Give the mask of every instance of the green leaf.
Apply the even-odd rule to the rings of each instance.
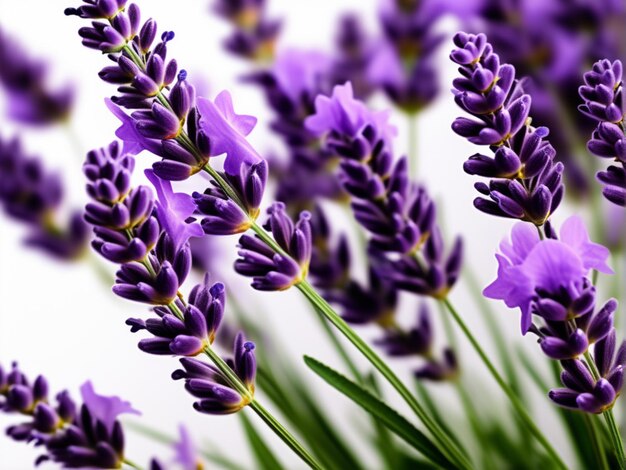
[[[329,384],[371,414],[377,418],[395,434],[432,461],[446,468],[455,467],[436,447],[429,438],[396,411],[378,399],[368,391],[326,365],[311,357],[305,355],[304,359],[307,366]]]
[[[244,429],[247,438],[257,462],[258,468],[264,470],[281,470],[284,468],[252,424],[248,418],[244,413],[239,413]]]

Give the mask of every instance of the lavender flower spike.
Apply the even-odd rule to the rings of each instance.
[[[305,279],[308,272],[312,251],[312,236],[310,224],[310,215],[307,211],[301,213],[295,225],[286,213],[284,204],[277,202],[272,205],[268,211],[269,219],[266,226],[271,232],[275,241],[282,252],[278,252],[273,248],[269,246],[257,235],[253,236],[243,235],[239,241],[239,258],[235,264],[235,271],[245,276],[253,277],[252,285],[255,289],[273,291],[285,290]]]
[[[460,32],[454,36],[455,48],[450,55],[451,60],[459,65],[460,78],[453,81],[455,102],[475,119],[458,117],[451,126],[454,131],[474,144],[488,146],[494,153],[493,157],[477,154],[469,158],[463,166],[467,173],[491,178],[490,184],[478,183],[474,186],[484,196],[474,200],[474,205],[481,211],[492,215],[529,221],[538,226],[543,225],[560,204],[564,191],[562,182],[563,164],[554,162],[555,150],[545,139],[548,135],[548,129],[544,127],[535,128],[531,126],[529,116],[531,104],[531,96],[524,93],[522,82],[515,79],[515,68],[509,64],[500,64],[500,60],[484,34],[474,35]]]
[[[585,84],[579,88],[579,93],[585,104],[578,106],[581,112],[598,123],[587,145],[590,152],[599,157],[613,159],[618,165],[611,165],[605,170],[597,173],[597,179],[604,185],[603,194],[609,201],[620,206],[626,206],[626,138],[624,128],[624,120],[625,116],[623,92],[623,70],[622,63],[618,60],[611,62],[607,60],[602,60],[595,63],[591,71],[585,73],[584,78]]]
[[[57,394],[55,406],[49,399],[48,383],[44,377],[40,376],[32,383],[18,368],[14,362],[11,372],[5,373],[0,365],[0,412],[12,414],[18,413],[30,419],[20,424],[9,426],[6,433],[16,441],[32,442],[38,447],[42,448],[44,453],[37,458],[36,465],[48,461],[58,463],[64,468],[122,468],[124,460],[124,436],[121,424],[117,418],[122,413],[139,413],[128,404],[117,397],[109,397],[98,395],[94,390],[91,382],[86,382],[81,388],[83,403],[79,408],[66,391]]]
[[[235,413],[247,405],[254,393],[254,381],[256,369],[256,364],[253,351],[255,344],[246,341],[241,333],[235,338],[234,353],[234,360],[231,364],[236,375],[243,381],[250,393],[250,396],[242,396],[237,390],[233,389],[227,378],[215,367],[191,358],[182,358],[180,361],[183,367],[172,374],[174,380],[184,379],[187,391],[199,400],[194,403],[194,408],[199,412],[219,415]]]

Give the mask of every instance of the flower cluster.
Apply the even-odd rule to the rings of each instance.
[[[621,28],[626,15],[626,8],[622,2],[596,2],[592,1],[570,2],[547,2],[489,0],[477,3],[480,8],[465,22],[473,31],[486,33],[503,62],[512,64],[520,75],[526,77],[525,91],[533,97],[533,121],[536,126],[546,126],[551,129],[551,143],[557,151],[556,159],[564,163],[564,172],[570,193],[579,197],[588,195],[591,181],[590,169],[585,155],[577,149],[585,142],[581,137],[589,134],[592,128],[588,119],[581,119],[569,112],[572,103],[577,95],[582,70],[599,59],[607,57],[618,57],[623,54]]]
[[[439,3],[444,2],[431,2],[383,0],[380,7],[379,18],[383,33],[383,37],[374,52],[368,71],[369,81],[383,89],[388,97],[400,108],[411,113],[417,112],[431,102],[439,91],[435,60],[437,50],[444,38],[443,34],[436,32],[435,25],[445,11]]]
[[[25,416],[29,421],[7,427],[7,434],[16,441],[31,442],[44,449],[44,453],[37,459],[36,464],[48,461],[55,462],[66,468],[121,468],[124,461],[124,434],[121,424],[117,419],[120,414],[126,413],[139,414],[130,404],[117,397],[107,397],[96,394],[91,383],[87,382],[81,386],[82,405],[78,406],[66,390],[57,394],[55,403],[50,400],[48,382],[43,376],[38,376],[32,383],[14,362],[11,371],[5,371],[0,366],[0,412]]]
[[[388,122],[388,112],[371,112],[361,101],[354,99],[350,84],[335,87],[332,97],[321,96],[316,99],[316,114],[307,119],[307,127],[319,135],[325,135],[326,146],[340,157],[340,180],[345,190],[351,195],[353,212],[357,220],[371,235],[370,244],[371,248],[388,254],[388,266],[385,272],[399,288],[439,298],[445,297],[456,281],[461,267],[462,249],[461,240],[457,239],[450,253],[445,257],[442,236],[436,223],[435,207],[425,190],[408,179],[406,158],[402,158],[394,162],[391,142],[396,130]]]
[[[266,0],[216,0],[214,8],[219,15],[227,20],[234,26],[234,30],[225,42],[225,48],[235,55],[259,61],[270,60],[273,56],[276,39],[280,32],[282,21],[268,18]]]
[[[197,208],[190,195],[174,193],[170,182],[159,179],[151,170],[145,172],[153,184],[159,198],[155,200],[151,190],[143,185],[132,189],[130,184],[134,161],[133,156],[124,152],[116,141],[107,147],[89,152],[84,168],[88,180],[87,189],[93,201],[86,206],[86,216],[94,226],[94,231],[97,237],[92,245],[104,257],[116,263],[121,263],[113,290],[117,295],[135,301],[153,305],[155,316],[147,319],[129,318],[126,322],[133,332],[146,331],[153,336],[140,340],[138,346],[143,352],[160,355],[196,356],[205,352],[213,343],[224,314],[226,292],[223,283],[211,284],[208,276],[191,290],[186,303],[179,290],[189,273],[192,261],[189,238],[202,236],[202,228],[190,217]],[[249,353],[244,356],[247,365],[255,362]],[[255,375],[246,368],[246,377]],[[217,404],[220,398],[217,394],[212,400]],[[249,351],[254,349],[251,343],[246,343]],[[230,403],[228,397],[224,397],[223,404]]]
[[[269,217],[266,227],[271,233],[277,245],[272,247],[258,235],[242,235],[239,240],[239,258],[235,263],[235,270],[241,275],[253,277],[252,285],[255,289],[267,291],[276,291],[285,290],[305,279],[307,275],[312,252],[312,236],[310,222],[310,213],[305,211],[301,213],[298,220],[295,224],[287,214],[283,203],[275,202],[268,210]]]
[[[180,362],[184,368],[175,371],[171,377],[175,380],[184,379],[187,391],[199,400],[194,403],[194,408],[199,412],[211,414],[228,414],[236,412],[248,405],[250,398],[235,390],[229,380],[220,370],[213,366],[192,358],[182,358]],[[255,344],[246,340],[241,332],[235,337],[233,356],[233,360],[228,364],[252,395],[254,394],[254,384],[256,372],[256,361],[254,353]]]
[[[40,60],[32,60],[19,42],[0,29],[0,62],[2,66],[0,70],[0,85],[6,92],[9,118],[19,123],[35,125],[45,125],[64,120],[68,118],[73,104],[74,96],[74,90],[70,85],[58,90],[50,89],[46,83],[46,64]]]
[[[626,140],[624,119],[625,115],[622,84],[623,76],[622,62],[618,60],[611,62],[607,59],[596,62],[593,66],[592,70],[584,74],[584,85],[579,88],[579,92],[584,102],[579,108],[582,113],[595,121],[597,125],[587,146],[590,152],[599,157],[613,159],[617,165],[611,165],[605,170],[597,173],[597,178],[604,186],[602,191],[604,196],[611,202],[620,206],[626,206]]]
[[[560,203],[564,192],[562,181],[563,164],[554,162],[555,150],[545,139],[548,134],[548,128],[531,126],[529,116],[531,101],[530,95],[525,94],[521,82],[515,80],[515,68],[509,64],[502,64],[484,34],[457,33],[453,40],[457,47],[450,55],[451,60],[459,65],[460,78],[453,81],[455,102],[475,119],[458,117],[451,126],[455,132],[475,144],[488,146],[494,153],[493,157],[477,154],[469,158],[464,165],[464,170],[470,174],[491,178],[490,184],[478,183],[474,186],[484,197],[474,199],[474,205],[485,213],[532,222],[538,226],[544,224]]]
[[[56,213],[63,198],[63,185],[58,175],[49,171],[40,159],[26,155],[18,138],[7,140],[0,138],[0,203],[8,216],[26,224],[30,231],[25,241],[26,245],[34,246],[58,258],[68,260],[80,256],[84,251],[88,236],[88,229],[79,210],[70,215],[66,228],[62,226],[57,221]]]
[[[549,357],[563,362],[562,382],[569,389],[552,391],[550,396],[558,404],[593,413],[599,413],[611,407],[621,388],[624,362],[623,352],[614,360],[615,339],[614,316],[618,303],[611,299],[596,311],[596,290],[588,276],[591,269],[606,273],[612,273],[606,262],[610,252],[604,247],[590,241],[582,220],[572,216],[562,225],[558,238],[549,223],[546,232],[549,237],[543,240],[532,226],[520,223],[514,227],[510,241],[502,241],[501,254],[497,256],[499,266],[497,279],[484,290],[485,296],[504,300],[509,308],[520,307],[522,334],[530,332],[538,336],[541,349]],[[594,345],[595,363],[589,362],[590,346]],[[591,378],[597,363],[599,371],[598,376]]]
[[[398,294],[396,287],[384,274],[385,261],[379,252],[373,251],[369,254],[369,282],[364,284],[351,277],[351,253],[345,234],[333,238],[327,218],[319,205],[312,214],[313,250],[309,272],[313,283],[330,303],[339,307],[342,318],[352,324],[375,324],[381,328],[383,335],[374,342],[390,356],[405,357],[419,356],[426,360],[426,364],[416,369],[414,373],[419,378],[433,380],[443,380],[453,378],[457,370],[457,361],[453,350],[447,347],[444,351],[444,360],[440,361],[433,353],[434,339],[430,313],[425,304],[421,305],[414,326],[408,331],[398,324],[396,317]]]

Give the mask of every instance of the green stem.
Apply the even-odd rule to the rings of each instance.
[[[624,445],[613,413],[613,409],[609,409],[603,413],[609,430],[609,434],[618,460],[619,469],[624,470],[626,467],[626,456],[624,452]]]
[[[299,442],[278,420],[255,399],[250,391],[225,361],[208,345],[204,350],[205,353],[247,403],[285,444],[289,447],[308,465],[314,469],[321,469],[323,468],[315,459]]]
[[[591,437],[591,442],[596,459],[596,461],[602,469],[607,470],[610,468],[607,461],[606,456],[603,445],[600,438],[596,424],[594,420],[595,417],[590,415],[586,413],[583,413],[584,419],[590,435]]]
[[[624,470],[626,467],[626,457],[622,440],[613,412],[612,408],[603,412],[608,428],[609,433],[616,456],[617,457],[620,470]],[[584,356],[585,360],[595,380],[599,380],[601,376],[589,351],[585,351]]]
[[[558,454],[531,418],[513,390],[504,380],[465,323],[448,298],[441,299],[444,304],[462,331],[482,360],[495,380],[507,396],[521,419],[542,446],[554,461],[558,467],[565,470],[567,467]]]
[[[142,470],[142,467],[136,464],[130,460],[124,457],[123,462],[125,465],[138,470]]]
[[[439,450],[461,468],[471,468],[471,464],[449,437],[443,432],[441,428],[429,415],[409,390],[388,366],[364,340],[358,336],[305,279],[295,285],[307,298],[364,356],[387,380],[402,397],[439,443]]]
[[[312,455],[310,455],[279,421],[274,418],[272,414],[267,411],[258,401],[252,400],[249,405],[266,424],[308,465],[312,468],[318,470],[322,470],[323,468],[315,459]]]

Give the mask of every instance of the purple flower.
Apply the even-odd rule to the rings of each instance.
[[[272,71],[277,84],[289,99],[294,102],[298,102],[305,96],[309,97],[316,91],[323,87],[323,83],[327,78],[332,64],[331,57],[319,51],[313,50],[286,49],[277,54]]]
[[[74,89],[70,85],[58,90],[51,90],[46,84],[46,72],[47,67],[44,62],[31,59],[20,43],[0,29],[0,62],[2,66],[0,70],[0,84],[6,91],[7,112],[10,119],[23,124],[40,125],[46,125],[68,119],[74,100]]]
[[[156,209],[157,213],[157,219],[162,229],[166,232],[173,242],[175,249],[179,249],[192,237],[202,237],[204,233],[200,225],[188,219],[194,214],[196,207],[192,197],[185,193],[173,193],[171,182],[160,179],[152,170],[146,170],[145,174],[148,179],[153,185],[157,193]]]
[[[307,128],[318,135],[324,134],[330,131],[334,131],[342,135],[353,138],[368,125],[375,129],[387,146],[391,149],[391,141],[397,134],[397,129],[388,122],[390,115],[389,111],[372,112],[362,101],[354,99],[352,86],[349,82],[344,85],[334,87],[331,97],[321,95],[316,98],[315,103],[316,113],[305,120],[305,124]]]
[[[511,241],[505,240],[500,245],[501,254],[496,255],[498,262],[498,277],[484,291],[484,295],[491,298],[504,300],[509,308],[519,307],[522,311],[521,326],[523,334],[527,333],[531,326],[532,320],[531,303],[537,291],[557,292],[561,288],[567,288],[571,285],[579,285],[591,268],[606,273],[613,273],[606,263],[610,252],[605,247],[590,241],[585,227],[580,217],[574,216],[566,220],[561,229],[559,240],[551,239],[541,240],[535,228],[523,223],[515,224],[511,234]]]
[[[102,423],[109,432],[113,432],[113,427],[119,415],[124,414],[129,414],[140,415],[141,413],[133,408],[129,402],[123,400],[116,396],[105,396],[97,394],[94,389],[92,382],[87,380],[80,388],[82,399],[84,404],[90,411],[92,418]]]
[[[235,113],[231,96],[228,91],[222,91],[213,102],[204,98],[198,98],[198,109],[201,116],[199,126],[207,135],[211,143],[212,155],[227,154],[224,163],[224,169],[227,174],[234,176],[239,174],[242,164],[253,165],[263,160],[245,138],[253,129],[257,121],[256,117],[245,115],[239,115]]]
[[[158,139],[154,139],[146,137],[138,131],[136,122],[132,117],[128,115],[118,106],[111,100],[107,98],[104,102],[108,108],[123,124],[116,130],[115,135],[125,144],[122,153],[132,155],[137,155],[143,151],[146,150],[156,155],[162,155],[161,143]]]
[[[181,424],[179,427],[179,432],[180,438],[173,446],[175,453],[175,462],[181,466],[183,470],[197,470],[202,467],[196,448],[187,428]]]

